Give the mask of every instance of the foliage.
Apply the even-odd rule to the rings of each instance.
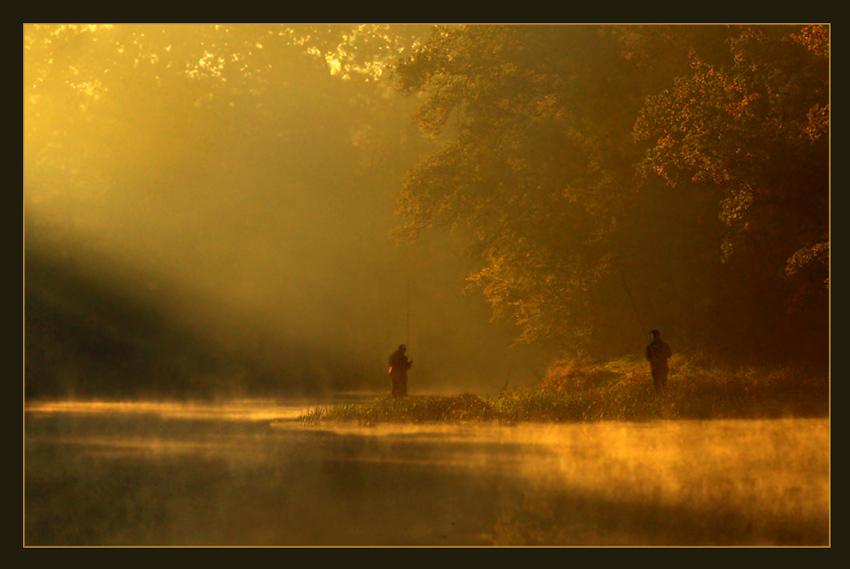
[[[785,29],[743,27],[728,43],[728,59],[716,64],[692,54],[690,72],[676,79],[673,87],[649,98],[635,124],[635,138],[649,144],[638,169],[645,180],[658,176],[679,191],[698,192],[714,197],[718,218],[725,228],[718,248],[725,266],[715,270],[722,278],[713,293],[715,307],[721,304],[727,308],[714,316],[711,330],[718,335],[736,329],[735,343],[762,357],[784,357],[778,343],[790,333],[805,337],[799,351],[823,361],[828,340],[829,207],[829,150],[828,146],[829,74],[828,30],[823,25]],[[774,339],[756,330],[767,325],[773,330]],[[761,346],[752,345],[755,336],[761,336]]]
[[[480,288],[499,316],[506,316],[520,325],[522,342],[544,340],[581,345],[593,327],[588,295],[610,265],[604,246],[612,230],[612,212],[622,192],[613,163],[622,158],[621,137],[627,136],[631,107],[636,104],[622,84],[630,79],[622,70],[628,63],[619,57],[616,31],[607,27],[463,26],[457,28],[437,27],[431,39],[400,64],[397,74],[402,94],[422,90],[429,95],[417,117],[425,132],[450,136],[443,146],[413,169],[403,189],[399,211],[406,221],[399,234],[414,239],[426,228],[469,226],[472,236],[471,251],[482,267],[468,277],[471,284]],[[626,93],[611,106],[615,93]]]
[[[787,251],[788,247],[808,247],[827,239],[828,186],[826,177],[829,99],[828,56],[819,43],[810,48],[812,33],[820,36],[822,28],[804,29],[800,34],[769,38],[761,29],[749,28],[730,42],[731,65],[715,66],[696,57],[692,58],[692,73],[677,79],[673,88],[648,99],[635,126],[636,139],[653,141],[639,167],[643,176],[652,170],[673,185],[686,181],[711,185],[722,193],[720,218],[730,229],[723,247],[724,256],[731,256],[750,233],[767,233],[772,246]]]
[[[368,174],[370,187],[386,185],[385,170],[394,185],[397,173],[407,164],[397,141],[407,111],[403,102],[388,99],[388,83],[378,80],[390,60],[409,47],[423,31],[419,26],[295,25],[270,24],[215,25],[124,24],[120,25],[29,25],[24,28],[24,145],[25,203],[39,211],[40,222],[57,224],[74,215],[78,228],[97,232],[116,216],[107,206],[119,196],[136,197],[138,208],[195,192],[200,199],[206,196],[201,189],[245,172],[285,171],[277,186],[292,186],[295,179],[322,190],[341,178],[350,187]],[[243,195],[262,192],[264,181],[251,179],[253,187],[244,188]],[[350,208],[364,202],[353,198],[342,205]],[[358,194],[353,191],[336,197],[340,202]],[[378,165],[385,154],[397,158]]]
[[[458,26],[436,28],[431,38],[400,63],[396,72],[400,93],[426,96],[417,117],[424,131],[442,139],[442,146],[411,170],[399,201],[400,236],[415,240],[424,230],[465,228],[471,234],[470,255],[481,266],[468,277],[492,305],[495,317],[506,317],[520,326],[519,342],[551,342],[567,353],[604,355],[606,348],[634,350],[623,314],[637,312],[640,326],[670,329],[681,342],[701,342],[707,348],[771,358],[783,354],[781,340],[789,331],[802,329],[814,337],[803,356],[823,360],[827,312],[829,203],[828,164],[829,56],[827,27],[817,26]],[[754,327],[770,327],[761,348],[752,350]],[[639,292],[637,302],[624,302],[623,280]]]

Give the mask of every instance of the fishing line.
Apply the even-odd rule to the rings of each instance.
[[[410,339],[411,293],[410,283],[411,279],[411,260],[412,256],[410,243],[406,248],[406,261],[405,265],[406,273],[406,327],[405,344],[409,349]]]
[[[408,266],[407,282],[407,286],[406,305],[407,303],[406,312],[406,337],[405,344],[409,346],[410,334],[410,279],[409,268]]]
[[[644,327],[635,303],[623,273],[615,257],[613,259],[615,267],[620,275],[625,290],[629,299],[638,323],[641,329],[641,334],[643,338],[646,328]]]

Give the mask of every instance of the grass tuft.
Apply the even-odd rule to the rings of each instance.
[[[381,423],[412,423],[457,422],[493,420],[492,404],[472,393],[465,393],[458,396],[417,395],[395,399],[388,395],[366,404],[350,404],[327,406],[314,408],[301,418],[306,422],[336,421],[341,422],[356,422],[363,425],[373,425]]]

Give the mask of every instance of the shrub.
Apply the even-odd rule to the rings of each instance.
[[[604,365],[584,364],[568,360],[559,360],[549,366],[541,383],[541,388],[545,390],[566,393],[578,390],[584,390],[597,389],[605,386],[619,377],[618,373]]]

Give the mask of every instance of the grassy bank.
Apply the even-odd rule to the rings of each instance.
[[[539,385],[532,388],[505,392],[493,397],[482,397],[469,393],[456,396],[414,395],[399,400],[386,396],[365,404],[349,404],[320,407],[312,410],[301,419],[307,422],[336,421],[365,424],[492,421],[510,424],[518,422],[561,422],[607,420],[635,421],[657,419],[762,418],[806,416],[827,416],[829,411],[829,382],[827,377],[820,377],[790,368],[730,368],[708,364],[693,357],[673,356],[667,391],[661,396],[654,394],[646,363],[636,358],[616,360],[602,364],[581,364],[558,362],[552,365]]]

